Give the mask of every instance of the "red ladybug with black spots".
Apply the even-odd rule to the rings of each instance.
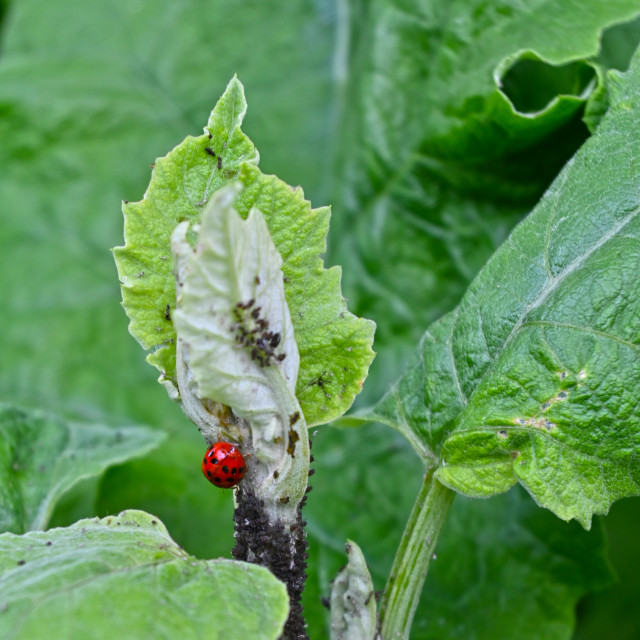
[[[219,441],[210,446],[204,456],[202,463],[202,471],[206,478],[214,485],[221,488],[231,488],[237,485],[244,476],[246,472],[246,464],[243,456],[239,449],[236,445],[230,443]]]

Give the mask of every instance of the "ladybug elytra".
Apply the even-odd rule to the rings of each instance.
[[[206,478],[214,485],[221,488],[230,488],[238,484],[244,476],[246,472],[246,464],[243,456],[239,449],[236,445],[222,441],[215,443],[208,448],[204,456],[202,463],[202,471]]]

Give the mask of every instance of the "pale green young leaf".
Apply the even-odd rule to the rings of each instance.
[[[234,204],[244,218],[253,206],[260,210],[266,218],[274,243],[282,255],[285,292],[294,327],[295,337],[300,356],[300,365],[296,393],[308,426],[327,423],[343,414],[350,406],[361,389],[374,356],[372,345],[375,325],[372,321],[357,317],[348,311],[346,302],[341,293],[341,267],[325,269],[321,256],[325,252],[330,213],[328,208],[312,209],[300,188],[292,188],[274,176],[262,175],[257,168],[245,164],[240,177],[244,188]]]
[[[156,517],[141,511],[125,511],[117,516],[83,520],[69,527],[22,535],[4,534],[0,536],[0,636],[7,640],[46,638],[50,640],[100,640],[117,637],[127,640],[156,637],[201,640],[205,629],[208,639],[227,640],[231,629],[235,637],[274,640],[279,637],[288,613],[288,598],[285,586],[264,568],[229,560],[199,560],[189,555],[172,540],[163,524]]]
[[[158,445],[165,438],[162,432],[139,426],[112,428],[97,424],[78,424],[39,412],[28,412],[6,405],[0,405],[0,531],[18,533],[45,528],[58,499],[79,481],[103,473],[108,467],[145,454]]]
[[[416,362],[374,411],[378,417],[402,430],[429,464],[441,464],[435,475],[446,485],[468,495],[487,496],[504,491],[518,480],[538,502],[566,520],[575,518],[588,528],[593,513],[606,513],[614,500],[640,492],[640,414],[637,390],[639,386],[640,300],[636,281],[640,272],[640,196],[637,186],[640,180],[640,58],[636,56],[627,74],[610,73],[611,109],[594,134],[565,168],[533,212],[511,235],[473,282],[458,308],[426,331]]]
[[[186,345],[185,357],[198,389],[197,395],[231,407],[236,415],[248,419],[264,419],[265,414],[278,414],[282,409],[277,399],[284,394],[294,395],[298,372],[299,358],[283,287],[282,260],[271,238],[262,213],[254,208],[244,221],[234,209],[233,202],[240,189],[240,185],[232,185],[216,192],[208,205],[199,228],[197,247],[193,250],[188,240],[189,223],[181,223],[173,233],[172,241],[178,284],[178,298],[174,321],[180,341]],[[269,375],[275,368],[281,376]]]
[[[171,321],[171,310],[175,308],[175,282],[170,247],[170,237],[176,226],[183,221],[197,223],[211,193],[237,177],[240,164],[246,162],[257,164],[258,156],[252,143],[238,128],[247,109],[242,84],[234,78],[210,115],[206,134],[196,137],[190,136],[166,156],[156,160],[150,184],[141,202],[123,204],[125,219],[125,246],[113,249],[122,286],[123,305],[130,318],[130,331],[145,349],[154,349],[147,359],[162,371],[162,378],[175,383],[175,330]]]
[[[257,167],[258,155],[253,145],[240,129],[246,106],[242,84],[234,78],[212,112],[206,131],[210,133],[196,138],[190,137],[163,158],[157,160],[149,187],[142,202],[125,204],[125,245],[114,250],[122,285],[123,304],[131,320],[130,330],[145,349],[154,349],[147,359],[162,371],[161,379],[176,387],[175,332],[171,316],[176,304],[174,269],[170,247],[170,235],[180,222],[198,223],[211,195],[223,186],[239,179],[244,187],[235,204],[239,212],[245,218],[252,206],[264,213],[270,233],[283,259],[284,284],[301,360],[296,394],[309,425],[328,422],[346,411],[361,388],[374,354],[371,348],[374,324],[349,314],[340,292],[340,268],[324,269],[321,255],[325,252],[329,218],[329,208],[312,209],[299,188],[293,189],[275,177],[263,175]]]

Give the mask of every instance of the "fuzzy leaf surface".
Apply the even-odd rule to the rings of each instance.
[[[298,374],[299,358],[283,287],[282,259],[274,245],[262,214],[258,209],[252,209],[245,221],[240,217],[232,205],[240,185],[232,185],[214,194],[203,216],[196,249],[192,249],[188,241],[189,223],[181,223],[173,233],[172,241],[179,282],[178,307],[174,315],[180,338],[187,345],[189,367],[197,384],[200,396],[232,407],[237,415],[247,418],[269,414],[276,415],[282,410],[277,400],[282,393],[294,394]],[[267,375],[274,368],[281,372],[280,377]],[[273,388],[274,384],[283,385],[280,393]]]
[[[4,534],[0,536],[0,601],[4,604],[0,620],[0,635],[7,640],[19,640],[45,637],[54,640],[102,640],[115,637],[132,640],[148,637],[199,639],[206,628],[207,637],[217,640],[229,638],[229,628],[239,637],[274,640],[279,636],[288,612],[288,598],[285,587],[264,568],[229,560],[199,560],[189,555],[171,539],[164,525],[156,517],[141,511],[124,511],[117,516],[83,520],[69,527],[22,535]]]
[[[458,307],[429,329],[421,342],[416,362],[377,407],[377,416],[402,430],[429,464],[440,464],[436,474],[444,484],[470,496],[490,496],[520,481],[538,502],[564,519],[576,518],[588,529],[593,513],[606,513],[613,500],[638,493],[640,486],[640,405],[637,391],[640,381],[638,352],[640,341],[640,297],[636,283],[640,269],[640,157],[640,58],[636,57],[626,74],[610,73],[611,108],[596,132],[561,173],[529,217],[519,225],[470,286]]]
[[[180,222],[199,223],[202,210],[212,192],[235,179],[241,162],[258,163],[258,155],[252,143],[239,129],[246,110],[243,87],[237,79],[233,79],[211,114],[207,127],[208,134],[197,137],[190,136],[165,157],[156,160],[150,184],[141,202],[123,204],[125,219],[125,246],[113,249],[122,285],[123,305],[131,320],[129,330],[145,349],[156,349],[149,357],[149,362],[161,370],[163,378],[173,380],[175,376],[175,331],[171,318],[171,309],[175,309],[175,282],[170,247],[171,233]]]
[[[97,424],[81,424],[68,422],[54,416],[38,412],[27,412],[5,405],[0,405],[0,531],[18,533],[45,528],[57,501],[68,490],[83,479],[99,475],[109,467],[146,454],[163,440],[164,433],[145,427],[122,427],[117,429]]]
[[[124,307],[131,319],[130,330],[145,349],[154,349],[147,359],[162,371],[161,378],[175,383],[175,332],[170,311],[176,307],[175,283],[170,248],[171,233],[180,222],[198,223],[205,206],[215,191],[239,179],[245,187],[237,202],[238,212],[245,218],[253,205],[263,213],[275,244],[282,256],[285,288],[301,359],[297,390],[302,409],[310,425],[327,422],[345,412],[360,389],[372,358],[373,323],[357,318],[349,313],[340,292],[341,270],[336,267],[325,271],[320,255],[325,252],[329,218],[329,208],[312,209],[299,188],[293,189],[273,176],[264,176],[257,167],[258,155],[252,143],[240,129],[246,106],[242,84],[234,78],[212,112],[204,136],[188,138],[166,156],[157,160],[145,198],[137,203],[125,203],[125,245],[114,250],[122,285]]]

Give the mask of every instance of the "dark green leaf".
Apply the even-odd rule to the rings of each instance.
[[[612,108],[593,136],[567,166],[529,217],[517,228],[472,284],[458,308],[426,331],[416,363],[377,408],[377,416],[402,430],[430,464],[437,457],[442,465],[435,474],[446,485],[469,495],[486,496],[501,492],[519,480],[540,504],[564,519],[576,518],[588,528],[593,513],[606,513],[613,501],[640,491],[640,416],[637,403],[640,298],[635,287],[640,267],[638,247],[640,198],[637,189],[640,173],[636,150],[640,145],[640,57],[626,75],[610,74]]]
[[[427,325],[454,307],[472,278],[504,239],[513,225],[530,209],[588,133],[581,121],[582,109],[592,89],[606,102],[606,96],[597,88],[602,79],[589,60],[598,53],[600,32],[612,23],[630,19],[640,8],[636,2],[621,0],[615,2],[560,0],[532,4],[509,0],[498,3],[470,0],[428,2],[378,0],[350,4],[350,24],[341,62],[348,78],[336,172],[335,218],[331,233],[331,259],[344,267],[344,289],[354,310],[377,321],[376,348],[378,352],[365,393],[370,402],[377,400],[397,373]],[[589,122],[593,127],[600,114],[593,104]]]
[[[0,530],[18,533],[45,528],[57,501],[68,490],[83,479],[99,475],[108,467],[145,454],[160,443],[165,434],[146,427],[122,427],[117,429],[95,424],[83,424],[71,423],[43,413],[27,412],[0,404]]]

